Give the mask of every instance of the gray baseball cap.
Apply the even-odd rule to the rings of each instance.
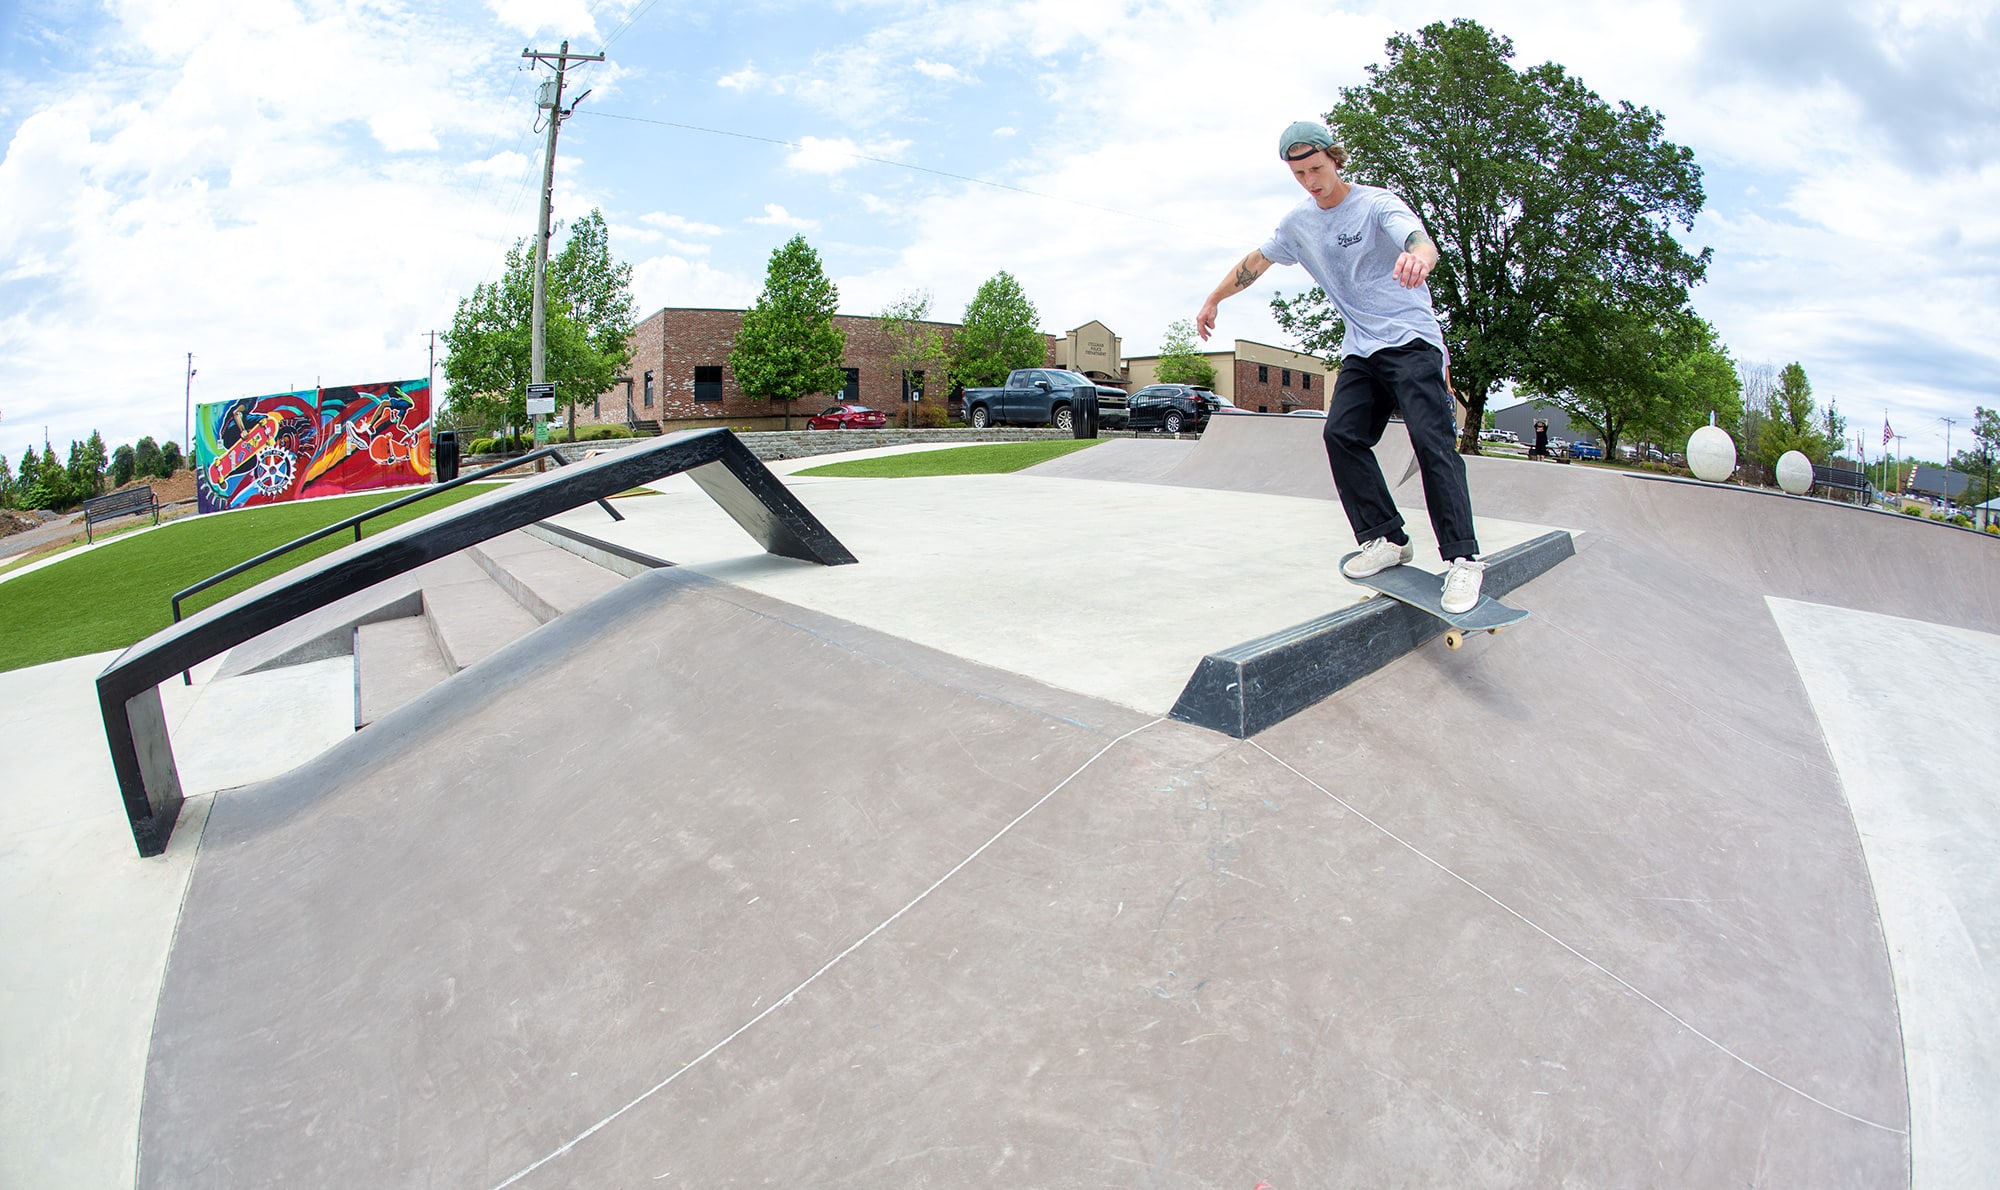
[[[1290,124],[1281,134],[1279,144],[1280,156],[1287,160],[1295,160],[1318,150],[1332,147],[1334,142],[1326,126],[1319,121],[1301,120]],[[1311,146],[1306,152],[1294,153],[1292,148],[1299,145]]]

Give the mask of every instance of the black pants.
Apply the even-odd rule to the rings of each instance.
[[[1442,353],[1432,344],[1418,340],[1366,356],[1343,357],[1330,403],[1324,437],[1334,482],[1358,543],[1385,537],[1398,544],[1407,543],[1403,518],[1392,497],[1373,449],[1382,437],[1392,411],[1400,407],[1419,466],[1430,517],[1442,559],[1471,558],[1478,553],[1464,464],[1457,452],[1452,396],[1445,382]]]

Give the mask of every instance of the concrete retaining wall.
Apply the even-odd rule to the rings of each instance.
[[[1051,428],[927,429],[886,429],[877,430],[745,432],[737,435],[758,458],[767,461],[810,457],[818,455],[889,446],[924,444],[939,446],[966,443],[1058,440],[1072,438],[1072,433]],[[647,437],[574,443],[553,443],[568,460],[579,460],[592,451],[625,449],[655,440]],[[465,471],[501,461],[501,456],[476,456],[467,458],[462,465]],[[1131,437],[1128,431],[1101,431],[1100,437]]]

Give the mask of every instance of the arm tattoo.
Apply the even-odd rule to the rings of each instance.
[[[1246,255],[1237,267],[1234,279],[1235,287],[1240,290],[1246,288],[1254,282],[1260,274],[1250,265],[1251,257]]]
[[[1413,251],[1421,244],[1431,244],[1435,249],[1435,242],[1422,229],[1411,232],[1404,242],[1404,251],[1408,252]]]

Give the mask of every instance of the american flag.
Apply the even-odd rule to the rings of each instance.
[[[1883,445],[1888,445],[1894,436],[1885,414],[1883,437]]]

